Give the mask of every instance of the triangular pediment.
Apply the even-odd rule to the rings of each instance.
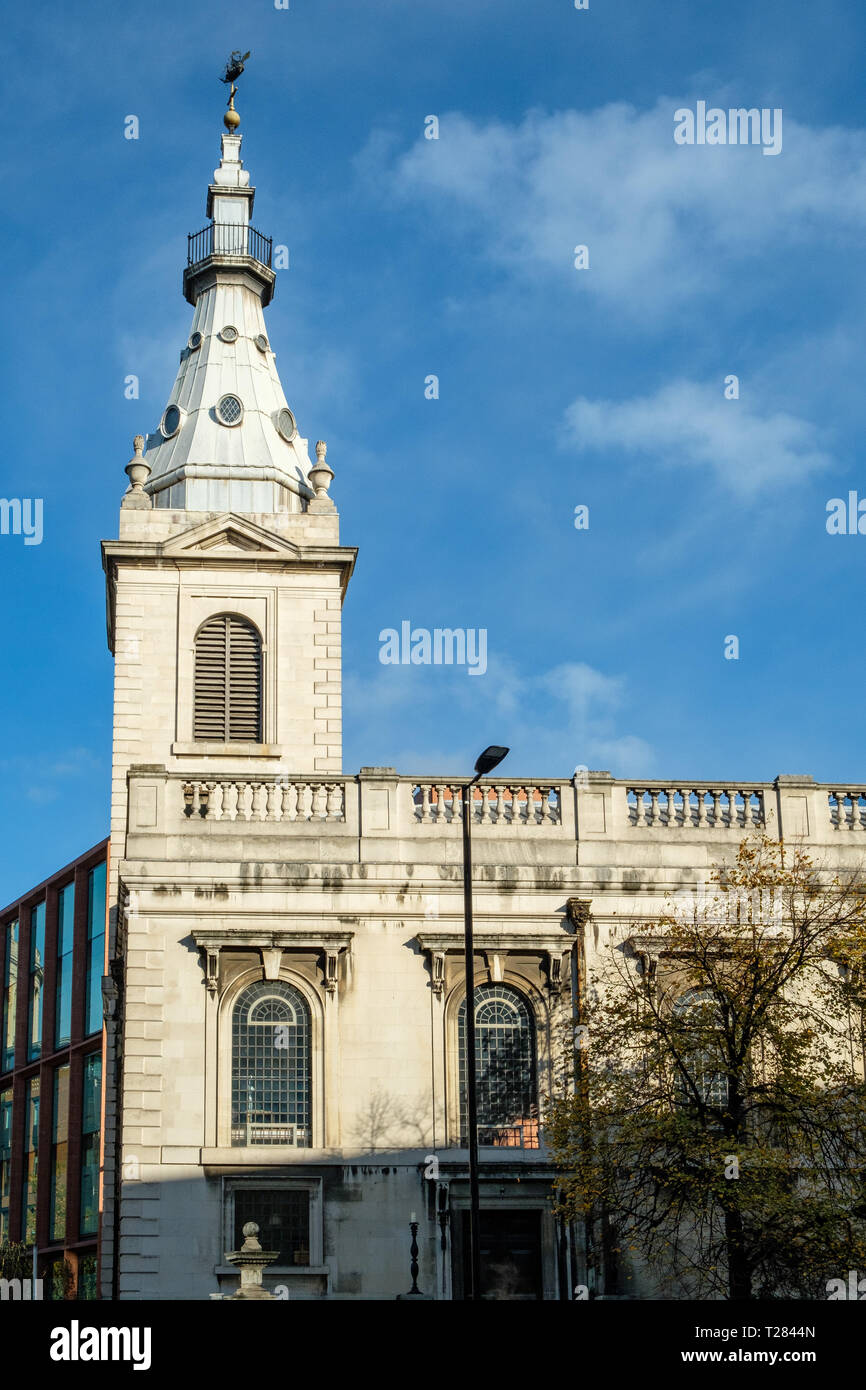
[[[244,517],[229,512],[195,526],[166,542],[163,553],[184,556],[203,554],[218,556],[229,556],[243,552],[283,558],[296,558],[301,554],[298,546]]]

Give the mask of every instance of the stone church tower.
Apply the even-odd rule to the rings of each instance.
[[[313,461],[284,394],[263,316],[276,287],[269,240],[251,225],[255,191],[241,159],[241,136],[229,128],[207,196],[207,227],[191,239],[182,289],[194,312],[173,389],[155,434],[136,438],[117,541],[103,543],[110,644],[115,660],[111,850],[114,940],[124,1031],[115,1007],[118,1084],[109,1102],[108,1151],[113,1155],[117,1120],[123,1118],[123,1166],[118,1148],[117,1193],[124,1177],[134,1184],[122,1227],[158,1238],[162,1259],[171,1261],[171,1238],[149,1214],[161,1201],[139,1174],[168,1151],[167,1136],[186,1137],[190,1110],[201,1119],[205,1037],[165,1040],[164,1019],[183,998],[187,973],[199,974],[195,949],[173,957],[161,925],[135,910],[144,886],[168,907],[193,883],[195,894],[217,902],[256,874],[255,856],[238,831],[269,819],[304,823],[342,815],[342,786],[328,777],[341,771],[341,607],[357,552],[340,546],[338,511],[327,493],[333,476],[321,441]],[[159,1261],[144,1238],[129,1242],[143,1251],[135,1277],[114,1267],[115,1293],[154,1293]],[[197,826],[208,799],[221,836],[205,857],[233,861],[226,874],[196,864],[205,845],[182,833]],[[113,1263],[111,1222],[112,1184],[107,1183],[103,1266]],[[188,1233],[177,1227],[180,1246],[188,1249]],[[191,805],[190,778],[198,789]]]

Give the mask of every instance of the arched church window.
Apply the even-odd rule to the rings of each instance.
[[[251,623],[236,615],[222,614],[210,619],[199,629],[195,644],[194,733],[195,740],[226,742],[262,742],[262,647],[260,635]]]
[[[515,988],[505,984],[477,985],[474,992],[476,1043],[476,1085],[479,1143],[499,1147],[539,1147],[535,1020],[528,1002]],[[468,1141],[466,1080],[466,1001],[464,997],[458,1015],[458,1039],[460,1067],[461,1144]]]
[[[693,1104],[697,1101],[706,1106],[724,1108],[728,1101],[728,1076],[725,1069],[721,1038],[723,1023],[721,1002],[711,989],[691,989],[679,997],[673,1005],[672,1017],[679,1025],[674,1040],[682,1065],[676,1077],[676,1100],[681,1105]]]
[[[245,987],[234,1005],[232,1024],[232,1092],[231,1141],[233,1146],[276,1144],[309,1147],[311,1143],[311,1025],[309,1008],[300,991],[286,981],[260,981]]]

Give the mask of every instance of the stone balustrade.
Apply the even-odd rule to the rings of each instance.
[[[479,783],[470,789],[473,822],[482,825],[533,826],[558,826],[562,824],[562,788],[558,785],[520,785]],[[448,825],[462,821],[462,790],[460,784],[420,782],[412,789],[415,821],[423,825]]]
[[[570,781],[484,779],[472,787],[472,823],[481,855],[493,862],[498,841],[511,839],[516,862],[562,863],[565,842],[577,843],[581,863],[593,860],[592,842],[664,845],[681,844],[685,841],[731,843],[755,831],[825,846],[866,829],[866,787],[819,784],[806,775],[781,775],[771,783],[710,782],[676,779],[633,781],[583,770]],[[287,774],[275,769],[256,775],[197,769],[190,773],[144,764],[130,770],[130,834],[223,837],[242,826],[249,846],[281,827],[284,854],[303,856],[305,839],[330,837],[335,859],[348,851],[335,843],[351,837],[364,842],[363,855],[390,857],[415,837],[428,843],[424,852],[449,858],[462,830],[462,784],[454,779],[400,775],[391,768],[362,768],[357,775]],[[295,828],[298,845],[284,837],[288,825]]]
[[[737,829],[748,832],[766,827],[764,789],[746,786],[685,786],[661,784],[628,786],[629,823],[633,827],[676,829]]]
[[[866,789],[856,787],[835,789],[828,793],[828,800],[830,823],[837,830],[866,830]]]
[[[305,822],[343,822],[345,818],[345,785],[343,781],[293,778],[279,776],[272,780],[248,781],[229,779],[183,782],[182,789],[184,814],[188,817],[196,816],[214,821]]]

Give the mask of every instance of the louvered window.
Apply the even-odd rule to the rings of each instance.
[[[222,614],[207,621],[199,631],[196,641],[195,661],[194,735],[196,740],[226,742],[262,742],[262,656],[260,635],[252,624],[234,615]]]

